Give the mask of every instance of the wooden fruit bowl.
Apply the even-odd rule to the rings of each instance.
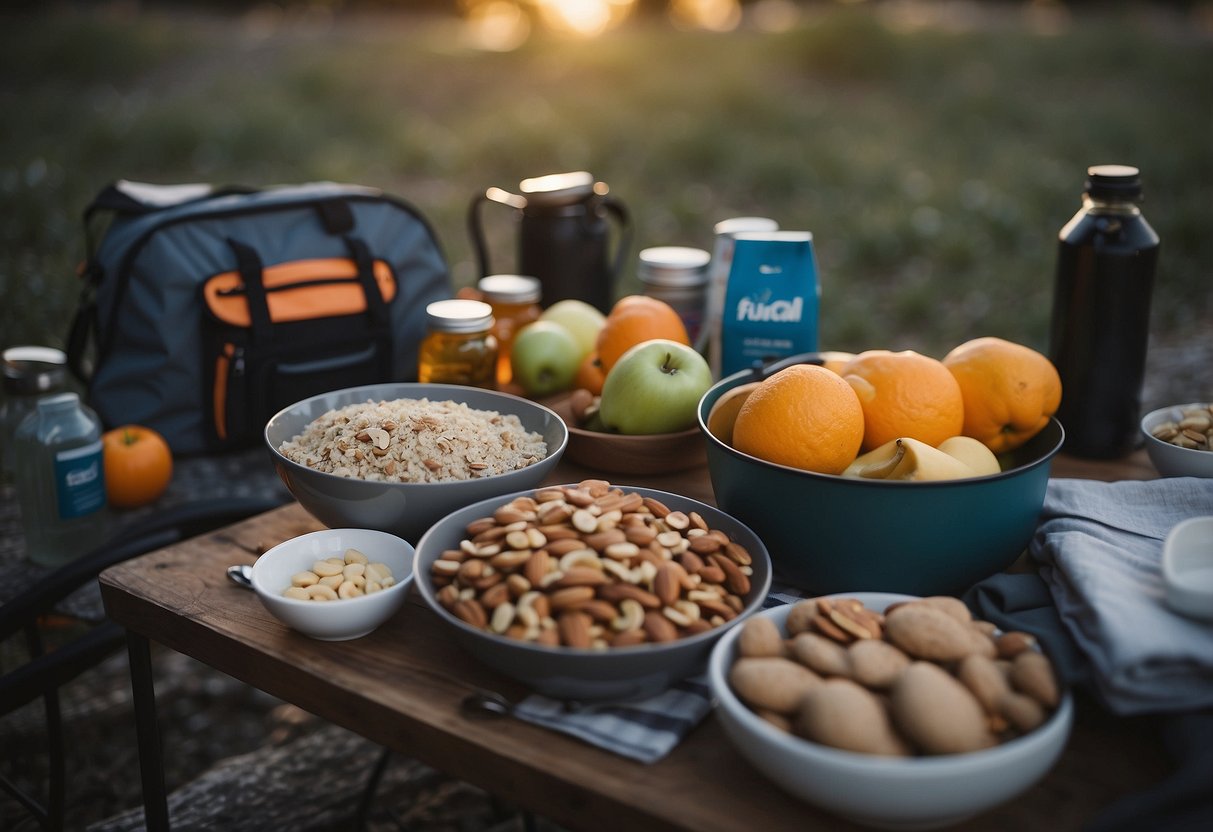
[[[642,475],[678,471],[706,465],[706,446],[698,426],[676,433],[645,435],[624,435],[587,430],[579,427],[573,416],[568,393],[543,402],[565,421],[570,435],[565,455],[569,460],[585,467],[604,472]]]

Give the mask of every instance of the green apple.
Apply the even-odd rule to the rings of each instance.
[[[577,341],[564,325],[551,321],[538,320],[520,329],[513,341],[510,356],[513,377],[522,387],[528,395],[543,396],[566,390],[572,386],[581,360]]]
[[[605,316],[596,307],[577,299],[566,299],[557,302],[543,311],[538,319],[553,321],[566,327],[576,340],[580,351],[579,358],[583,359],[587,354],[595,349],[598,333],[605,323]]]
[[[599,411],[602,420],[609,430],[632,435],[668,433],[684,430],[694,425],[699,401],[713,383],[712,375],[706,360],[691,347],[671,340],[655,339],[636,344],[621,356],[608,374],[604,384]]]

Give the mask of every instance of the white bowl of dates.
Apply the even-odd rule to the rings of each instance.
[[[1205,402],[1177,405],[1156,409],[1142,418],[1141,427],[1148,456],[1160,475],[1164,477],[1192,476],[1197,477],[1213,477],[1213,404]]]
[[[399,611],[411,579],[414,550],[412,546],[399,537],[378,530],[345,528],[321,530],[291,538],[268,550],[257,559],[252,570],[252,587],[268,611],[289,627],[313,638],[329,641],[349,640],[369,634]]]
[[[435,613],[452,627],[459,643],[481,662],[545,695],[568,700],[623,700],[647,697],[704,668],[715,641],[761,607],[772,580],[769,556],[761,541],[747,526],[711,506],[667,492],[587,480],[486,500],[452,513],[428,530],[418,543],[414,567],[419,592]]]
[[[725,734],[750,763],[790,794],[854,821],[887,828],[927,828],[955,823],[1012,798],[1046,775],[1065,747],[1072,723],[1072,698],[1059,688],[1048,660],[1027,633],[998,633],[991,624],[972,621],[963,603],[946,595],[929,598],[883,593],[846,593],[761,611],[716,644],[709,667],[709,679]]]

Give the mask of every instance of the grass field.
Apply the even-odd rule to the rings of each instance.
[[[1086,165],[1110,161],[1140,165],[1148,194],[1143,210],[1164,240],[1152,328],[1163,341],[1207,337],[1213,324],[1213,236],[1207,230],[1213,205],[1213,34],[1178,16],[1131,5],[1097,16],[1077,12],[1042,31],[1016,5],[1000,4],[968,26],[901,27],[876,3],[853,7],[819,3],[791,30],[775,34],[743,29],[726,35],[678,31],[659,19],[640,20],[592,42],[540,35],[512,53],[480,52],[461,47],[455,20],[439,17],[219,17],[196,14],[65,12],[0,17],[0,87],[5,113],[0,149],[0,341],[62,344],[78,291],[73,271],[83,252],[80,212],[99,187],[120,178],[166,183],[200,181],[254,185],[329,179],[382,187],[415,203],[434,223],[458,286],[477,277],[464,221],[468,201],[489,184],[512,188],[523,177],[564,170],[590,169],[632,208],[638,225],[637,247],[671,244],[711,247],[711,226],[724,217],[757,213],[814,233],[823,284],[822,347],[835,349],[914,348],[939,355],[968,336],[993,334],[1045,347],[1057,230],[1077,209]],[[514,268],[502,210],[494,264],[501,272]],[[636,287],[630,273],[620,293]]]

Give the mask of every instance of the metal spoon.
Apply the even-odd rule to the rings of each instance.
[[[493,691],[483,690],[477,690],[465,696],[461,702],[461,710],[468,716],[505,716],[512,714],[513,706],[502,694]]]
[[[227,575],[232,582],[245,589],[252,589],[252,565],[238,565],[229,566],[226,571]]]

